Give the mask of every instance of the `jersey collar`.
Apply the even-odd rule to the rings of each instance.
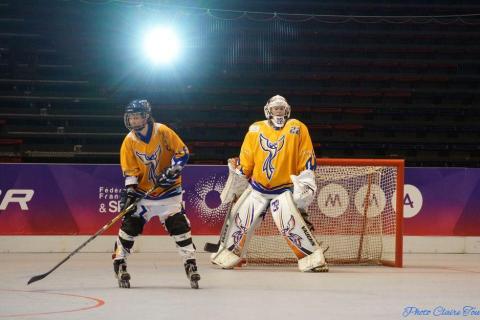
[[[147,124],[148,128],[147,132],[145,136],[140,133],[139,131],[135,131],[136,136],[142,141],[147,144],[148,144],[152,136],[153,128],[153,124],[149,123]]]

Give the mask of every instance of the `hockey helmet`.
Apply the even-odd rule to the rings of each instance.
[[[142,130],[146,125],[150,121],[152,121],[151,112],[151,105],[147,100],[143,99],[141,100],[133,100],[126,106],[124,116],[124,121],[125,125],[128,130]],[[135,126],[130,123],[130,117],[134,115],[140,115],[144,120],[142,123]]]
[[[264,107],[264,110],[266,118],[271,121],[274,126],[278,128],[282,128],[285,124],[288,119],[290,118],[291,108],[287,101],[284,97],[279,95],[275,95],[269,99]],[[283,106],[285,111],[283,116],[275,116],[272,111],[272,107],[277,107],[279,106]]]

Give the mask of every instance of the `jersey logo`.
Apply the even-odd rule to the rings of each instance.
[[[159,162],[159,156],[161,152],[161,149],[159,145],[158,148],[151,154],[141,153],[137,151],[135,152],[137,156],[148,169],[148,179],[153,183],[155,183],[158,179],[156,172]]]
[[[285,136],[283,135],[280,139],[275,142],[270,142],[267,138],[260,134],[260,145],[264,151],[268,152],[268,155],[263,164],[262,171],[266,173],[267,178],[270,180],[272,177],[275,169],[273,166],[273,161],[274,159],[282,149],[284,145]]]
[[[300,127],[296,126],[292,126],[290,129],[290,133],[292,134],[296,134],[299,135],[300,133]]]
[[[301,248],[302,248],[302,243],[301,245],[302,238],[300,235],[293,233],[294,227],[295,229],[296,222],[292,214],[286,226],[284,223],[283,218],[281,214],[280,214],[281,234],[285,237],[289,239],[296,247]]]

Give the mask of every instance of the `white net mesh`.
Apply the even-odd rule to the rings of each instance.
[[[396,196],[398,169],[396,166],[372,166],[354,165],[350,166],[328,165],[322,164],[317,167],[316,178],[318,189],[314,200],[307,210],[308,218],[315,228],[314,233],[324,249],[328,247],[325,257],[330,264],[394,264],[396,249]],[[248,246],[246,261],[249,264],[283,265],[296,263],[297,259],[291,251],[277,229],[269,211],[264,220],[257,228]]]

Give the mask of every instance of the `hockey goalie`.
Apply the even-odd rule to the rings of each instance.
[[[327,272],[328,268],[322,248],[313,235],[302,213],[313,200],[316,189],[314,170],[317,166],[312,142],[306,125],[295,119],[290,119],[291,107],[283,96],[276,95],[268,100],[264,108],[266,120],[255,122],[249,128],[242,145],[239,159],[229,159],[229,177],[221,196],[223,203],[236,201],[226,218],[220,237],[218,249],[211,257],[211,262],[227,270],[234,267],[243,259],[249,241],[254,232],[256,226],[262,219],[269,208],[277,228],[298,260],[298,266],[301,271]]]

